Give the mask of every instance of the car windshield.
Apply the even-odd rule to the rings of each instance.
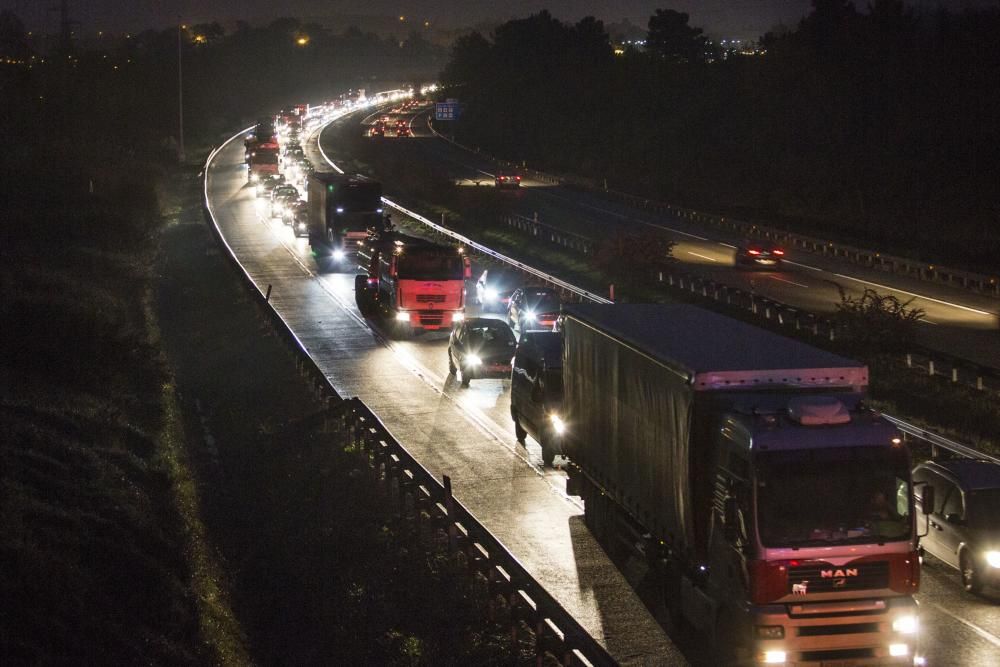
[[[462,279],[464,275],[462,257],[455,253],[436,250],[426,251],[415,249],[406,251],[397,257],[397,278],[402,279],[429,280],[445,280]]]
[[[966,511],[968,524],[973,528],[996,531],[1000,531],[1000,489],[982,489],[971,491],[966,494]]]
[[[772,548],[872,543],[906,539],[910,533],[910,493],[908,456],[905,450],[891,447],[845,447],[760,453],[756,456],[757,524],[763,546]]]
[[[558,311],[560,308],[560,300],[558,296],[549,292],[530,292],[526,294],[526,307],[531,310],[537,312],[542,313]]]
[[[476,345],[495,346],[506,346],[516,342],[513,333],[505,324],[499,322],[493,323],[493,322],[488,323],[470,325],[467,329],[468,340]]]

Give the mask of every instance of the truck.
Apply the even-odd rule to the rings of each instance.
[[[254,140],[247,145],[248,183],[255,184],[265,176],[279,174],[279,144],[275,141]]]
[[[382,316],[389,325],[390,333],[402,337],[416,330],[437,330],[449,327],[465,318],[465,280],[471,277],[471,264],[462,246],[441,244],[391,231],[384,231],[361,243],[361,255],[367,259],[367,272],[355,278],[356,302],[361,313],[367,317]]]
[[[626,554],[641,556],[655,576],[672,619],[700,630],[716,664],[832,665],[913,664],[917,661],[917,593],[920,567],[908,449],[894,426],[864,404],[869,371],[863,364],[687,304],[576,304],[563,308],[563,449],[569,458],[567,492],[583,498],[586,524],[614,558]]]
[[[309,176],[307,189],[309,209],[309,242],[317,258],[330,258],[337,264],[348,262],[355,265],[358,245],[368,237],[369,229],[380,230],[383,224],[382,188],[379,182],[361,175],[351,175],[328,172],[314,172]]]

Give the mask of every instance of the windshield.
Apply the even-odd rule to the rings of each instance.
[[[1000,529],[1000,489],[982,489],[970,491],[966,495],[966,511],[968,524],[974,528],[994,531]]]
[[[402,279],[429,280],[444,280],[463,279],[464,275],[462,258],[456,253],[437,251],[424,252],[417,250],[408,250],[397,257],[397,278]]]
[[[910,535],[910,495],[908,455],[905,450],[887,447],[847,447],[760,453],[756,456],[757,523],[761,541],[766,548],[872,543],[905,539]]]
[[[495,347],[504,346],[516,342],[513,333],[508,326],[498,321],[496,324],[490,323],[479,325],[471,326],[467,329],[470,340],[478,344]]]
[[[526,296],[526,302],[527,308],[536,312],[548,312],[559,311],[560,307],[560,300],[558,296],[547,292],[529,293]]]

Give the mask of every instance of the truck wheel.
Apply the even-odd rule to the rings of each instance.
[[[970,554],[968,550],[964,550],[960,557],[960,570],[962,585],[967,592],[974,594],[978,594],[982,591],[983,585],[982,576],[976,563],[974,556]]]
[[[556,454],[555,450],[544,442],[543,442],[541,446],[542,452],[542,456],[543,464],[547,467],[552,467],[553,465]]]

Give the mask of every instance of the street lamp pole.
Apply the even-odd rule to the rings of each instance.
[[[182,164],[185,160],[184,131],[183,116],[183,89],[182,66],[182,41],[183,27],[178,16],[177,63],[178,61],[178,102],[179,124],[179,137],[178,158]]]

